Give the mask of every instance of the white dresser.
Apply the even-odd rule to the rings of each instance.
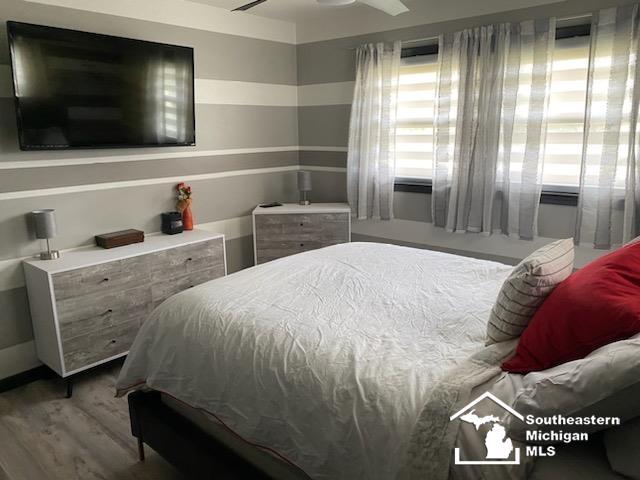
[[[317,203],[308,205],[285,204],[281,206],[265,208],[258,206],[253,212],[254,250],[255,263],[258,264],[286,256],[331,245],[349,242],[351,234],[350,218],[351,214],[350,208],[347,204],[339,203]]]
[[[141,243],[110,249],[91,247],[64,252],[59,259],[46,261],[32,258],[23,262],[38,358],[63,378],[119,357],[126,355],[141,325],[156,306],[175,293],[226,274],[224,235],[195,230],[175,235],[150,235]]]

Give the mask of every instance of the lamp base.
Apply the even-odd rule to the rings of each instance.
[[[52,251],[45,252],[41,252],[40,255],[40,259],[43,260],[49,260],[58,259],[60,256],[60,252],[57,250],[50,250]]]
[[[311,202],[307,200],[300,200],[299,203],[299,205],[310,205]]]

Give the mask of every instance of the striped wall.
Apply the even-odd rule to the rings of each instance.
[[[137,8],[145,2],[73,0],[2,0],[0,11],[0,379],[37,365],[21,260],[38,252],[42,246],[33,236],[28,227],[26,213],[37,208],[56,208],[60,234],[54,241],[55,248],[72,249],[91,244],[95,234],[126,228],[139,228],[148,233],[160,230],[160,213],[174,208],[174,185],[179,181],[188,181],[194,189],[194,214],[198,227],[226,234],[229,271],[253,265],[250,212],[256,204],[274,200],[291,201],[296,200],[295,176],[299,166],[298,104],[313,105],[330,95],[323,86],[298,88],[294,25],[246,15],[235,15],[197,3],[182,2],[183,7],[194,10],[185,16],[175,10],[176,0],[154,0],[154,12]],[[5,26],[7,19],[193,47],[195,52],[196,147],[22,152],[18,147]],[[343,200],[328,186],[340,172],[322,165],[312,166],[317,172],[318,200]],[[194,21],[201,9],[201,20]]]

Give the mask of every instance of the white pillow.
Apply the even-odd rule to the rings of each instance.
[[[635,480],[640,480],[640,417],[636,417],[620,426],[605,431],[604,436],[604,442],[608,460],[613,470],[618,473]],[[638,396],[636,401],[640,401]]]
[[[620,417],[622,422],[640,415],[640,334],[628,339],[609,344],[596,350],[584,358],[566,363],[540,372],[533,372],[521,377],[522,383],[511,406],[522,415],[549,416],[560,414],[564,416],[584,417],[593,415],[611,417]],[[608,428],[604,425],[578,426],[563,425],[562,430],[566,432],[572,431],[590,433]],[[525,424],[517,420],[510,422],[509,431],[518,439],[524,438]],[[536,430],[555,430],[557,426],[536,425]]]
[[[487,345],[504,341],[519,337],[526,327],[539,306],[555,287],[572,273],[574,261],[574,248],[573,239],[563,239],[551,243],[537,250],[520,262],[513,270],[502,286],[491,312],[487,328]]]

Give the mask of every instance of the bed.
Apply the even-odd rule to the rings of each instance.
[[[502,284],[512,267],[493,262],[404,247],[373,243],[350,243],[320,249],[266,263],[199,286],[169,298],[145,322],[132,347],[117,383],[118,395],[141,389],[131,401],[133,432],[142,441],[145,437],[140,423],[146,417],[151,431],[167,417],[174,422],[163,435],[186,435],[194,425],[199,435],[206,434],[274,478],[350,479],[449,478],[452,447],[465,442],[448,417],[472,398],[474,392],[501,377],[499,363],[513,352],[515,341],[484,346],[487,318]],[[524,460],[521,465],[503,469],[493,478],[525,478],[533,469]],[[450,469],[456,479],[477,478],[477,469]],[[150,418],[144,411],[145,400],[153,405]]]

